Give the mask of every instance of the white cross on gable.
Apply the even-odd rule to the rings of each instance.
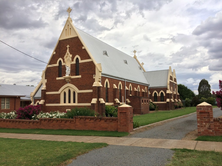
[[[70,7],[67,9],[68,14],[69,12],[69,16],[70,18],[70,14],[72,10]]]

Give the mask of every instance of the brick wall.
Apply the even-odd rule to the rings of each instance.
[[[222,119],[220,118],[213,118],[213,109],[211,105],[205,102],[204,102],[196,106],[197,112],[197,121],[198,135],[211,136],[213,136],[222,135]]]
[[[107,131],[114,131],[125,132],[129,132],[133,130],[133,116],[132,107],[124,105],[120,107],[118,107],[118,118],[116,117],[87,117],[83,116],[75,117],[72,119],[54,119],[46,118],[48,119],[31,120],[9,119],[0,119],[0,128],[9,128],[30,129],[65,129],[82,130],[86,130]]]
[[[0,108],[0,112],[4,112],[8,113],[9,112],[14,111],[20,108],[20,97],[12,97],[8,96],[10,97],[7,96],[6,97],[0,97],[0,104],[2,99],[3,98],[9,98],[10,100],[10,108],[8,109],[1,109],[1,105]]]

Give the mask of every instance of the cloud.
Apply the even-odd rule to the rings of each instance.
[[[18,1],[18,3],[11,3],[11,1],[3,0],[1,0],[0,3],[0,23],[1,21],[0,27],[8,30],[21,29],[26,29],[30,28],[32,29],[44,27],[48,24],[45,22],[44,22],[42,18],[38,16],[38,8],[36,8],[34,4],[30,4],[26,1]]]

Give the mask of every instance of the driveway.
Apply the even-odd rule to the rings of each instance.
[[[121,146],[111,145],[104,148],[91,151],[88,153],[80,156],[75,159],[69,166],[75,166],[73,165],[84,166],[112,166],[116,165],[127,166],[157,166],[164,166],[172,157],[174,152],[169,149],[153,148],[126,146]],[[127,137],[148,138],[172,139],[176,139],[180,140],[188,133],[196,129],[197,129],[196,114],[193,114],[187,117],[178,119],[165,123],[164,124],[136,134]],[[214,117],[222,116],[222,111],[216,107],[214,110]]]

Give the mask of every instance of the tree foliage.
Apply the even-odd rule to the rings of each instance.
[[[178,91],[180,95],[180,99],[183,100],[185,100],[187,98],[191,99],[195,96],[194,92],[185,86],[186,85],[179,84],[178,87]]]
[[[199,84],[198,89],[199,96],[200,100],[202,97],[206,98],[211,97],[211,87],[207,80],[206,79],[202,79]]]
[[[217,106],[221,108],[222,110],[222,82],[220,79],[219,82],[219,88],[220,90],[212,93],[216,96]]]

